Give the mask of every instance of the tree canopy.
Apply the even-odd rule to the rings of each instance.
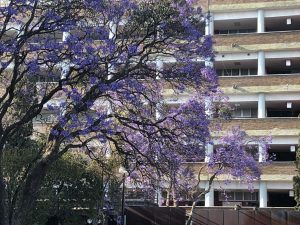
[[[122,159],[122,163],[127,169],[133,183],[141,181],[145,187],[152,187],[165,182],[179,183],[178,176],[184,162],[188,160],[201,161],[205,156],[204,146],[210,141],[209,115],[205,112],[213,109],[212,101],[218,93],[217,75],[211,67],[205,65],[204,61],[213,61],[212,38],[204,35],[205,17],[199,8],[194,8],[191,0],[144,0],[140,1],[126,0],[9,0],[0,10],[0,59],[0,84],[1,88],[0,109],[0,224],[27,225],[39,194],[44,179],[50,167],[67,152],[74,149],[85,151],[92,157],[96,151],[118,154]],[[2,161],[9,139],[46,111],[52,113],[53,120],[42,123],[36,131],[42,130],[46,140],[39,150],[32,164],[26,168],[22,178],[24,182],[12,209],[6,208],[6,180]],[[216,173],[228,173],[239,179],[250,173],[248,181],[259,178],[259,167],[246,151],[243,144],[248,135],[235,131],[222,140],[224,144],[211,159],[209,166]],[[183,95],[185,99],[180,106],[168,107],[173,98],[180,99]],[[237,159],[231,156],[236,152],[241,153]],[[99,163],[104,162],[106,157],[98,158]],[[39,134],[35,131],[34,138],[39,138]]]

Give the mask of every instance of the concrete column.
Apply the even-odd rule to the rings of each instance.
[[[116,34],[117,25],[113,22],[110,22],[109,25],[109,39],[114,39]]]
[[[266,160],[265,153],[262,146],[260,144],[258,147],[259,158],[259,162],[265,162]]]
[[[263,51],[259,51],[258,54],[258,65],[257,63],[258,70],[257,74],[260,76],[264,75],[266,74],[265,63],[265,53]]]
[[[258,100],[258,118],[264,118],[266,117],[266,113],[265,98],[265,94],[263,93],[259,93]]]
[[[209,207],[214,206],[214,189],[212,186],[210,190],[206,195],[205,193],[205,207]],[[209,162],[210,158],[210,154],[214,153],[213,152],[213,144],[209,143],[206,145],[205,160],[206,163]],[[209,184],[207,181],[206,189],[210,188],[209,187]]]
[[[266,182],[260,182],[259,189],[259,207],[267,207],[267,187]]]
[[[214,35],[214,25],[213,14],[211,13],[208,15],[207,16],[205,28],[205,35]]]
[[[62,40],[64,43],[69,36],[70,36],[70,32],[63,32],[62,36]]]
[[[264,14],[264,10],[260,10],[262,9],[258,10],[257,15],[257,33],[261,33],[265,32],[265,27]]]
[[[63,62],[61,65],[61,79],[65,79],[66,78],[68,73],[69,73],[70,68],[70,64],[67,62]]]
[[[156,60],[156,71],[157,69],[156,79],[160,79],[161,75],[159,72],[159,71],[163,71],[163,61],[159,58],[157,59]]]
[[[208,99],[205,99],[205,113],[208,118],[211,118],[213,113],[212,110],[212,100],[210,98],[206,98]],[[207,146],[206,147],[207,149]]]
[[[209,58],[208,58],[206,59],[205,60],[205,66],[208,67],[213,68],[214,66],[214,65],[213,61]]]
[[[157,189],[159,190],[156,190],[156,197],[155,202],[157,202],[158,206],[162,206],[162,193],[161,189]]]
[[[211,188],[210,193],[209,191],[206,195],[205,193],[205,207],[210,207],[214,206],[214,190],[215,189]],[[208,185],[207,183],[207,187],[208,189]]]
[[[209,143],[208,143],[205,148],[206,148],[205,155],[205,162],[208,163],[210,159],[210,156],[213,152],[213,145]]]

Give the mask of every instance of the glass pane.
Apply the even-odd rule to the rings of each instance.
[[[232,34],[238,33],[238,30],[229,30],[229,33]]]
[[[232,115],[234,118],[241,117],[241,109],[237,109],[233,111]]]
[[[252,200],[257,200],[258,199],[257,195],[258,197],[258,192],[253,192],[255,193],[251,193]]]
[[[218,76],[222,76],[222,74],[223,70],[219,69],[217,70],[216,71],[216,72]]]
[[[222,192],[219,192],[219,201],[233,201],[234,199],[234,193],[232,192],[224,192],[226,193]]]
[[[258,114],[257,113],[257,109],[251,109],[251,117],[253,118],[257,118]]]
[[[224,192],[219,192],[219,201],[225,201],[226,200],[226,196]]]
[[[232,69],[232,76],[238,76],[239,74],[239,69]]]
[[[235,200],[239,201],[242,200],[243,200],[243,192],[235,192]]]
[[[251,195],[251,193],[249,192],[244,192],[244,200],[252,200]]]
[[[248,69],[241,69],[241,75],[249,75]]]
[[[242,109],[242,116],[245,117],[251,117],[251,109]]]
[[[224,76],[231,76],[231,69],[227,69],[225,70],[224,71]]]
[[[257,75],[257,69],[253,68],[251,69],[250,70],[250,75]]]
[[[228,30],[221,30],[220,29],[219,34],[228,34]]]
[[[226,194],[227,199],[226,197],[227,201],[233,201],[234,199],[234,193],[233,192],[229,192],[227,193]]]

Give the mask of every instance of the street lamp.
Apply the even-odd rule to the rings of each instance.
[[[121,225],[125,225],[125,209],[124,204],[125,206],[125,182],[126,176],[128,173],[125,168],[121,166],[119,169],[119,173],[122,174],[122,193],[121,210]]]
[[[60,221],[59,213],[60,209],[60,204],[59,193],[58,189],[61,187],[57,184],[54,184],[53,187],[55,190],[56,210],[56,215],[58,220]]]

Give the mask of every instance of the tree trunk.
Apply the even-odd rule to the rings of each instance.
[[[38,193],[41,186],[44,178],[46,174],[46,171],[50,164],[46,164],[44,160],[41,160],[33,167],[30,173],[29,173],[25,182],[23,190],[22,190],[20,198],[13,214],[12,220],[10,221],[9,225],[29,225],[32,211],[33,211],[36,201],[38,197]]]
[[[0,159],[0,225],[7,225],[7,207],[5,199],[6,199],[6,188],[5,181],[3,175],[2,159],[1,161]]]
[[[52,142],[48,142],[48,146],[46,148],[45,155],[41,157],[30,170],[25,180],[24,185],[20,194],[20,198],[17,202],[13,214],[11,221],[9,221],[9,225],[31,225],[30,220],[32,217],[32,213],[34,209],[38,195],[47,171],[50,166],[61,156],[56,148],[59,145],[56,145]]]
[[[7,200],[6,191],[6,183],[4,178],[3,163],[3,149],[0,149],[0,225],[7,225],[7,205],[6,198]]]

